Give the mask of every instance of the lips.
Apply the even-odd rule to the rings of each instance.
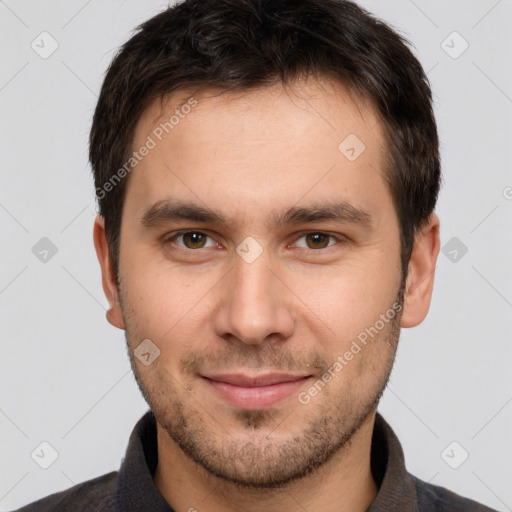
[[[205,377],[215,381],[223,382],[237,386],[246,387],[260,387],[289,382],[294,382],[303,378],[306,376],[300,375],[295,375],[279,373],[272,373],[274,374],[269,374],[252,377],[241,374],[232,374],[216,375]]]
[[[214,393],[220,398],[231,405],[240,408],[252,410],[266,409],[280,402],[298,390],[312,376],[308,375],[298,375],[279,373],[271,373],[254,376],[250,376],[242,374],[222,374],[203,376],[205,382]]]

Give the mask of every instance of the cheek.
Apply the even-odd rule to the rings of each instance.
[[[318,268],[289,277],[294,283],[293,289],[299,298],[308,306],[310,318],[320,320],[325,328],[326,336],[333,341],[333,349],[340,349],[339,345],[348,343],[367,327],[372,326],[392,305],[395,300],[399,282],[398,268],[391,258],[383,258],[381,254],[373,254],[369,251],[365,257],[361,254],[344,260],[342,264],[324,268]]]
[[[123,280],[123,292],[129,311],[130,325],[137,336],[151,339],[160,347],[162,351],[166,351],[169,345],[173,345],[173,350],[178,348],[174,340],[186,340],[188,350],[193,346],[193,339],[201,339],[193,334],[203,327],[206,317],[202,305],[209,293],[214,293],[215,285],[223,275],[213,272],[187,272],[182,269],[174,268],[170,265],[165,266],[157,265],[131,258],[130,261],[124,261],[125,267],[128,271]]]

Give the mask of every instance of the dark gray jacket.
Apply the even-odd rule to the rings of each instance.
[[[173,512],[156,487],[152,478],[158,463],[156,428],[155,418],[149,410],[137,423],[131,435],[125,457],[118,472],[113,472],[74,486],[67,490],[54,494],[21,508],[18,512],[156,512]],[[379,489],[377,496],[366,512],[497,512],[485,506],[460,496],[444,488],[427,483],[420,480],[406,471],[403,453],[400,443],[394,432],[381,415],[377,413],[372,440],[371,457],[372,472]]]

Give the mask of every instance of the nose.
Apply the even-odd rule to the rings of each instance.
[[[219,336],[232,341],[235,337],[239,342],[249,345],[258,345],[271,340],[275,341],[289,338],[294,330],[295,322],[292,307],[291,293],[270,267],[268,259],[263,254],[255,261],[249,263],[237,255],[234,259],[234,267],[227,275],[220,292],[220,301],[213,320],[215,333]]]

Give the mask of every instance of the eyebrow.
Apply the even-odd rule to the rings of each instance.
[[[331,221],[342,223],[359,224],[370,229],[373,225],[373,219],[367,210],[355,206],[345,201],[327,202],[322,202],[299,207],[293,206],[284,211],[271,210],[267,223],[268,228],[275,229],[288,224],[312,223],[326,221]],[[193,221],[201,223],[218,224],[227,227],[230,223],[223,215],[201,205],[187,201],[167,199],[156,203],[145,212],[141,219],[141,224],[147,228],[154,228],[173,221],[184,220]]]

